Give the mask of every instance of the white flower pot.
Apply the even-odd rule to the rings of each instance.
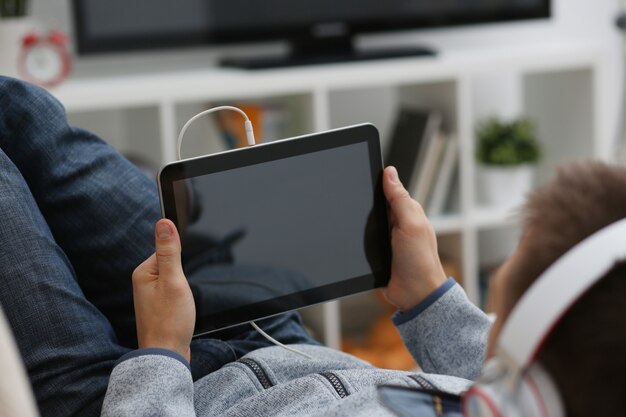
[[[480,165],[478,168],[478,188],[480,191],[481,202],[485,205],[502,208],[512,208],[521,205],[532,188],[535,169],[533,165],[524,164],[515,166],[498,166]]]
[[[33,20],[28,17],[19,17],[17,18],[0,18],[0,75],[5,75],[15,77],[19,77],[18,66],[18,61],[22,46],[22,40],[25,35],[34,29],[35,25]]]

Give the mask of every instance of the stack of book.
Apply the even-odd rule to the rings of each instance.
[[[446,212],[451,203],[453,185],[458,167],[458,141],[443,132],[442,127],[443,116],[437,111],[406,108],[402,108],[398,115],[389,146],[385,153],[385,164],[396,166],[400,179],[411,194],[422,206],[428,215],[432,216]]]

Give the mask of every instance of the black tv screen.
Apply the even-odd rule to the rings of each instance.
[[[279,39],[291,40],[302,38],[333,35],[333,31],[349,36],[360,33],[448,26],[464,24],[543,18],[550,16],[550,0],[319,0],[175,0],[73,0],[73,4],[78,50],[81,54],[204,45],[228,42],[249,42]]]

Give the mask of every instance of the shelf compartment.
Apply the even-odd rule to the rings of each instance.
[[[158,168],[161,164],[163,157],[161,150],[161,134],[159,120],[159,110],[157,106],[99,110],[72,111],[67,114],[70,125],[82,128],[94,133],[110,144],[120,152],[128,156],[139,157],[151,166]]]
[[[298,94],[284,96],[249,98],[230,98],[222,100],[212,100],[208,102],[195,102],[179,103],[175,105],[175,111],[176,129],[175,136],[170,139],[173,143],[176,142],[178,133],[189,119],[200,112],[213,107],[224,105],[233,105],[238,106],[247,105],[264,108],[268,111],[267,117],[281,116],[282,121],[273,120],[283,125],[270,130],[267,125],[264,133],[263,126],[254,126],[257,139],[263,142],[306,134],[314,131],[312,113],[312,94]],[[191,126],[186,133],[183,156],[205,155],[229,149],[215,121],[215,115],[212,114],[198,120]]]
[[[502,227],[480,231],[478,234],[478,258],[479,271],[478,275],[479,297],[478,303],[481,308],[491,311],[491,306],[489,300],[489,294],[490,282],[497,270],[511,255],[516,250],[521,231],[520,227],[516,225],[510,225],[507,227]]]
[[[543,148],[543,157],[538,166],[536,180],[539,184],[552,177],[556,167],[565,162],[588,159],[602,156],[597,154],[594,144],[601,138],[593,138],[596,132],[594,116],[593,71],[589,69],[579,69],[575,70],[547,72],[548,73],[530,73],[523,76],[524,93],[524,113],[535,122],[537,129],[537,135]]]

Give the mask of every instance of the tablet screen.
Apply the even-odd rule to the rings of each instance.
[[[383,285],[388,268],[385,253],[388,243],[386,218],[381,219],[375,179],[372,172],[371,143],[364,139],[353,143],[334,143],[312,151],[297,152],[294,148],[288,157],[269,156],[249,163],[240,161],[241,153],[232,157],[235,166],[194,171],[188,168],[182,178],[171,181],[176,210],[176,222],[181,233],[184,268],[195,296],[198,316],[196,333],[209,331]],[[211,159],[207,156],[206,165],[211,167]]]

